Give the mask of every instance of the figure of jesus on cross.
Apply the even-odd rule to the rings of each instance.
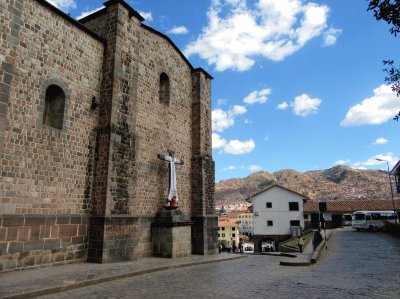
[[[176,179],[176,173],[175,164],[181,165],[184,164],[183,160],[175,158],[172,153],[168,153],[170,154],[168,155],[157,154],[157,157],[161,160],[163,160],[169,162],[169,187],[168,202],[168,206],[174,207],[178,202],[177,186]]]

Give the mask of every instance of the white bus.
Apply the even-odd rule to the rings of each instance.
[[[392,211],[357,211],[352,214],[352,227],[358,231],[361,230],[367,230],[374,231],[372,230],[382,229],[389,223],[396,223],[397,215]]]

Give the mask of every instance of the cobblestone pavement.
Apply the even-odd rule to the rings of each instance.
[[[133,277],[50,295],[41,298],[161,298],[303,298],[400,298],[400,277],[399,273],[400,259],[400,240],[386,234],[377,232],[357,232],[348,228],[335,231],[330,238],[327,251],[317,264],[310,267],[290,267],[280,266],[278,261],[279,257],[251,255],[247,258],[211,264],[207,264],[184,268],[175,269]]]

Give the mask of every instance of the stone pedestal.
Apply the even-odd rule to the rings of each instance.
[[[191,227],[192,223],[189,217],[185,215],[179,210],[176,208],[168,207],[164,207],[161,213],[156,216],[152,228],[153,256],[157,257],[172,258],[190,256],[192,251],[191,236]]]

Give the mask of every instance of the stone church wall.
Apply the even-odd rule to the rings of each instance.
[[[167,201],[169,180],[168,163],[157,158],[157,154],[171,153],[185,163],[176,167],[179,209],[191,218],[192,254],[211,254],[217,252],[217,218],[214,214],[214,164],[211,154],[211,76],[201,69],[194,69],[169,38],[142,23],[143,18],[123,0],[109,0],[104,3],[105,8],[77,22],[42,0],[14,0],[0,3],[0,17],[6,33],[0,36],[0,230],[0,271],[52,263],[61,263],[77,261],[108,262],[130,260],[153,255],[151,227],[156,215]],[[49,90],[61,91],[66,101],[59,128],[47,120],[47,94]]]
[[[179,199],[179,208],[187,215],[191,215],[191,157],[192,153],[191,134],[191,120],[192,106],[191,91],[192,87],[191,76],[191,70],[186,62],[175,48],[164,38],[146,27],[142,27],[140,36],[141,40],[139,54],[140,58],[139,75],[137,113],[137,128],[136,132],[137,142],[137,165],[138,177],[136,194],[137,198],[137,208],[135,212],[141,215],[154,215],[165,202],[168,195],[168,163],[157,158],[157,153],[166,154],[171,151],[177,158],[184,160],[184,164],[176,166],[177,176],[177,187]],[[166,74],[169,79],[170,96],[169,103],[162,103],[159,98],[159,80],[162,73]]]
[[[70,21],[67,17],[55,12],[40,1],[26,0],[20,1],[2,1],[1,18],[9,22],[6,32],[1,38],[1,50],[8,58],[1,62],[2,66],[9,64],[13,72],[12,80],[8,81],[9,96],[7,100],[8,108],[6,117],[0,117],[6,124],[2,138],[0,189],[0,269],[9,269],[25,265],[29,266],[44,263],[72,260],[84,260],[86,256],[88,199],[84,197],[90,181],[88,166],[92,158],[90,149],[93,133],[98,121],[98,112],[91,109],[92,97],[100,98],[100,86],[102,78],[103,42],[89,34]],[[46,89],[52,85],[60,86],[65,95],[65,104],[62,129],[56,129],[43,124]]]

